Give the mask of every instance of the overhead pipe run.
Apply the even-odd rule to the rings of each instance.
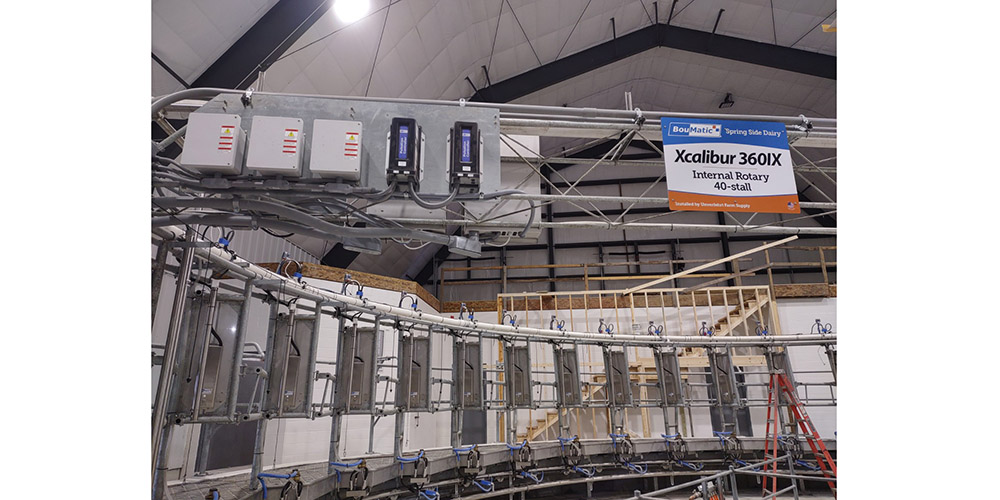
[[[375,97],[337,96],[265,92],[256,92],[257,95],[304,97],[340,100],[354,100],[408,104],[428,104],[497,109],[507,113],[542,114],[591,118],[624,118],[630,121],[634,119],[636,114],[634,110],[565,107],[468,101],[461,99],[457,101]],[[801,116],[750,115],[738,114],[705,114],[642,110],[643,115],[648,119],[656,120],[663,117],[761,121],[781,122],[790,125],[803,125],[807,123],[814,125],[836,126],[837,118],[808,118]],[[205,88],[195,88],[181,91],[163,96],[153,102],[152,109],[153,116],[171,104],[187,99],[211,98],[221,94],[233,94],[242,95],[246,92],[233,89]]]

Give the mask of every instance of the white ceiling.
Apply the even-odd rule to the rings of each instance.
[[[330,11],[313,25],[267,71],[264,90],[323,94],[452,99],[470,96],[474,91],[464,79],[468,75],[479,88],[486,85],[481,66],[488,66],[491,81],[498,82],[613,38],[610,18],[614,17],[618,36],[652,25],[653,1],[640,0],[404,0],[372,0],[372,14],[347,26]],[[711,32],[720,8],[725,10],[717,29],[721,34],[781,45],[832,55],[836,55],[836,34],[823,32],[817,25],[835,18],[836,3],[832,0],[679,0],[672,21],[674,25]],[[252,0],[253,7],[235,10],[212,6],[230,4],[236,0],[216,2],[185,0],[157,0],[153,6],[153,51],[185,79],[194,80],[277,0]],[[154,87],[176,85],[164,71],[154,71]],[[670,0],[661,0],[659,4],[659,19],[667,19]],[[376,48],[379,56],[372,71]]]
[[[279,0],[152,0],[152,52],[189,84],[204,72],[274,5]],[[184,87],[157,64],[153,60],[153,95],[158,95]]]

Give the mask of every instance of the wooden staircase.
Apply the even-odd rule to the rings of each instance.
[[[768,296],[764,296],[759,299],[751,298],[744,300],[742,307],[738,304],[730,311],[726,317],[722,318],[715,323],[712,328],[713,333],[712,336],[728,336],[732,334],[737,327],[748,324],[755,313],[761,318],[763,315],[763,306],[769,304]],[[688,347],[683,350],[680,356],[700,356],[704,355],[704,349]],[[753,329],[747,328],[746,331],[749,332]],[[767,324],[766,320],[762,322]],[[756,323],[752,326],[756,327]]]
[[[547,410],[544,417],[536,419],[528,424],[525,432],[516,434],[518,442],[525,439],[532,441],[544,435],[550,427],[557,425],[559,418],[556,410]],[[644,382],[651,378],[656,379],[655,366],[652,359],[629,363],[629,372],[639,371],[643,373],[630,375],[630,382]],[[584,402],[591,401],[600,393],[605,391],[606,374],[591,375],[591,383],[586,385],[582,390],[582,398]],[[560,409],[564,417],[568,415],[568,409]],[[628,433],[634,437],[639,437],[633,433]],[[560,432],[556,428],[556,435]]]
[[[713,336],[721,336],[730,335],[737,326],[746,324],[753,314],[759,312],[768,301],[766,296],[759,301],[755,299],[749,299],[745,300],[742,308],[738,305],[724,318],[720,319],[713,327]]]

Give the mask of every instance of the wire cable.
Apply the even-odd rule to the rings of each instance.
[[[408,193],[414,202],[421,207],[428,209],[438,209],[443,208],[454,201],[458,193],[458,189],[454,188],[444,200],[438,203],[432,203],[425,200],[420,197],[415,189],[411,189]]]

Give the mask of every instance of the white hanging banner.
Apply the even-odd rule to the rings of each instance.
[[[663,117],[661,121],[669,202],[669,209],[676,210],[730,212],[752,212],[798,214],[800,210],[785,125],[781,123],[767,122],[671,118]]]

